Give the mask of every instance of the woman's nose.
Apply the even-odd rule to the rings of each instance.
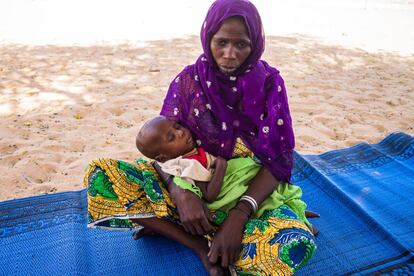
[[[224,52],[223,57],[227,59],[235,59],[236,57],[236,50],[234,46],[230,45],[224,49]]]

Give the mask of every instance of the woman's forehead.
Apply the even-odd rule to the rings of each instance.
[[[214,38],[238,38],[249,39],[249,34],[243,19],[239,18],[231,17],[233,18],[226,19],[222,24],[218,31],[214,34]]]

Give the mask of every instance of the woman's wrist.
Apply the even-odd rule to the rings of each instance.
[[[252,211],[250,207],[242,201],[239,201],[236,206],[230,211],[229,216],[230,217],[237,217],[237,220],[234,221],[239,222],[241,222],[238,224],[242,226],[243,228],[245,224],[252,216]]]
[[[229,215],[227,219],[226,220],[231,226],[233,229],[237,231],[237,228],[240,232],[241,231],[244,229],[245,225],[248,221],[248,220],[247,216],[236,209],[232,209],[229,213]]]
[[[248,213],[245,212],[241,209],[236,207],[235,206],[232,210],[233,213],[237,214],[242,215],[242,216],[243,217],[237,216],[241,218],[239,219],[244,222],[248,221],[250,217]]]

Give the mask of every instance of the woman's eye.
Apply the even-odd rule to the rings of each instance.
[[[168,140],[170,142],[174,140],[175,136],[176,135],[169,135]]]
[[[246,48],[247,47],[247,43],[243,42],[239,42],[238,45],[239,48]]]
[[[226,46],[226,41],[218,41],[217,45],[218,43],[218,46],[222,47]]]

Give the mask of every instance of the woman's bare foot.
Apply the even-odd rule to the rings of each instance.
[[[320,231],[314,226],[312,225],[310,226],[309,227],[309,228],[314,236],[317,237],[315,236],[319,235]]]
[[[305,210],[305,217],[308,218],[319,218],[320,216],[319,214],[309,210]],[[315,226],[311,225],[310,224],[309,228],[314,236],[316,237],[320,232]]]
[[[320,216],[320,215],[314,212],[309,210],[305,210],[305,214],[306,218],[319,218]]]
[[[137,240],[141,238],[146,235],[155,235],[157,234],[148,228],[146,227],[142,228],[140,230],[134,231],[132,235],[134,240]]]

